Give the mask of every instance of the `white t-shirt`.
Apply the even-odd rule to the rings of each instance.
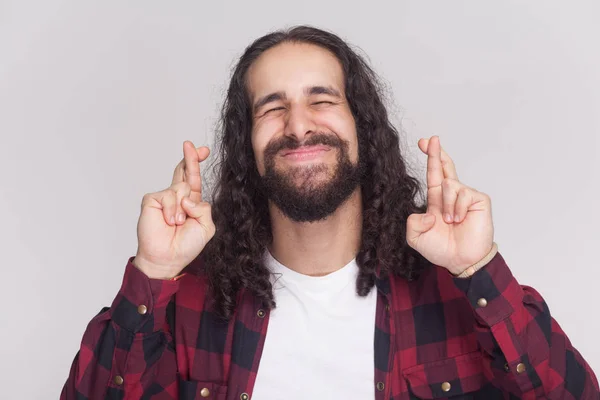
[[[314,277],[298,273],[281,264],[267,251],[265,255],[267,267],[273,272],[274,296],[278,307],[271,311],[265,343],[257,374],[252,400],[337,399],[373,399],[375,395],[374,374],[374,339],[377,292],[374,287],[366,298],[356,295],[356,279],[359,270],[355,260],[338,270],[323,277]]]

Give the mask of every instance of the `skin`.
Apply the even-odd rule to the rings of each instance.
[[[429,139],[420,139],[418,144],[421,151],[427,154],[427,212],[423,214],[411,214],[407,221],[407,243],[435,265],[445,268],[454,275],[458,275],[485,257],[492,250],[494,230],[492,219],[491,199],[488,195],[459,182],[454,162],[442,148],[438,136],[433,136]],[[431,217],[429,221],[424,220],[425,215]]]
[[[285,135],[294,137],[301,143],[317,132],[333,134],[348,142],[350,159],[355,165],[358,160],[358,146],[355,122],[344,94],[344,80],[342,68],[337,59],[328,51],[313,45],[284,43],[268,50],[259,57],[248,71],[247,82],[253,105],[271,93],[281,93],[280,98],[256,108],[253,115],[252,143],[258,170],[261,175],[265,174],[264,159],[264,150],[269,142]],[[306,275],[317,276],[325,275],[341,268],[353,259],[359,250],[362,221],[362,206],[360,192],[358,188],[346,202],[324,221],[301,223],[292,221],[282,214],[272,202],[269,206],[273,235],[273,240],[269,249],[274,257],[289,268]],[[275,168],[281,170],[294,167],[307,168],[316,164],[325,164],[329,169],[312,178],[317,182],[329,179],[335,168],[338,149],[333,148],[310,160],[289,160],[280,153],[276,158]],[[339,94],[311,93],[309,88],[318,86],[328,88]]]
[[[255,108],[253,118],[252,145],[259,173],[264,174],[264,150],[268,143],[284,135],[293,136],[301,143],[316,132],[336,135],[349,143],[349,156],[354,164],[358,158],[358,145],[354,120],[345,97],[342,68],[336,58],[326,50],[314,45],[285,43],[272,48],[262,54],[249,70],[247,85]],[[457,275],[485,257],[492,250],[494,230],[489,196],[459,182],[454,162],[442,148],[438,135],[418,142],[419,149],[427,156],[427,213],[413,214],[407,218],[406,242],[429,261]],[[145,195],[138,225],[138,251],[133,263],[151,278],[167,279],[175,276],[198,255],[215,233],[209,204],[202,199],[200,165],[210,154],[206,146],[196,148],[190,140],[183,143],[184,158],[176,167],[170,187],[162,191]],[[269,248],[274,257],[289,268],[306,275],[319,276],[336,271],[352,260],[359,251],[362,225],[361,191],[357,189],[346,202],[324,221],[305,223],[292,222],[280,212],[274,204],[269,205],[274,240]],[[275,168],[283,172],[288,168],[307,168],[318,163],[329,167],[310,178],[317,183],[330,179],[336,163],[337,148],[326,149],[307,159],[284,156],[285,149],[276,156]],[[327,88],[314,91],[314,87]],[[270,101],[261,101],[268,96]]]

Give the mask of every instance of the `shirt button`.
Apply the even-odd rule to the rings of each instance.
[[[143,305],[139,305],[137,309],[138,313],[142,315],[146,314],[147,310],[147,306],[142,304]]]
[[[244,392],[244,393],[241,394],[240,397],[241,400],[247,400],[249,399],[249,395],[248,394]]]
[[[201,396],[204,397],[209,397],[210,393],[209,389],[207,388],[203,388],[200,393]]]
[[[122,385],[124,381],[122,377],[118,375],[114,377],[114,382],[115,384],[120,386],[121,385]]]
[[[264,318],[265,314],[265,311],[263,309],[259,309],[257,312],[257,316],[260,318]]]
[[[451,387],[451,384],[448,382],[443,382],[441,386],[441,388],[443,392],[446,392],[450,391]]]
[[[382,382],[378,382],[376,385],[377,390],[379,391],[383,391],[385,387],[384,383]]]
[[[482,307],[486,307],[487,305],[488,304],[486,299],[484,298],[479,298],[477,302],[478,306]]]
[[[521,363],[519,363],[516,368],[517,372],[517,373],[521,374],[521,373],[525,372],[526,368],[525,364]]]

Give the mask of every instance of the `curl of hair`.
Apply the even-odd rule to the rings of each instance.
[[[234,312],[242,287],[252,292],[265,308],[271,309],[276,306],[270,280],[270,272],[263,263],[264,252],[272,237],[267,200],[260,191],[260,179],[251,145],[252,113],[250,100],[246,86],[246,77],[249,66],[265,51],[284,42],[312,44],[327,49],[337,57],[343,69],[345,82],[345,93],[356,123],[360,157],[366,164],[365,178],[361,185],[363,208],[362,244],[356,259],[359,268],[356,289],[359,296],[366,296],[373,287],[378,275],[394,274],[410,280],[415,279],[429,263],[406,243],[406,222],[409,214],[426,212],[426,204],[417,204],[417,196],[423,194],[420,182],[409,174],[401,153],[398,132],[390,122],[382,97],[382,90],[377,76],[364,59],[335,34],[309,26],[299,26],[267,34],[248,46],[234,68],[221,113],[215,144],[217,148],[217,161],[213,166],[214,183],[212,201],[212,213],[216,228],[216,233],[201,254],[216,313],[227,320]]]

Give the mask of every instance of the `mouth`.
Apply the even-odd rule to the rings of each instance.
[[[304,146],[296,149],[290,150],[284,150],[281,156],[287,160],[297,161],[301,161],[312,160],[320,157],[332,149],[328,146],[318,145],[313,146]]]

